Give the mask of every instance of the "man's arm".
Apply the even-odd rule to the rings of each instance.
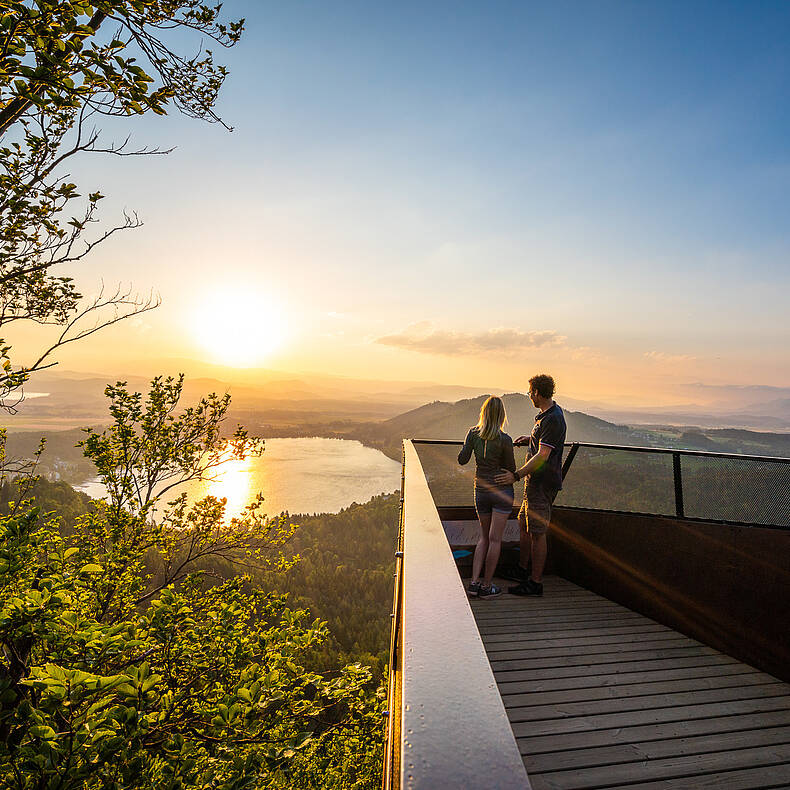
[[[540,443],[537,454],[533,456],[520,468],[516,472],[519,480],[543,466],[550,455],[553,448],[551,446]],[[516,480],[516,476],[511,472],[507,471],[495,476],[494,481],[499,485],[508,485],[513,484]]]

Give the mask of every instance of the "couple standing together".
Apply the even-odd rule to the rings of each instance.
[[[472,577],[468,590],[469,597],[490,598],[500,596],[503,591],[492,582],[500,554],[503,532],[513,507],[515,482],[525,479],[524,501],[518,514],[520,530],[520,559],[512,577],[520,583],[507,588],[511,594],[540,597],[543,593],[542,577],[547,553],[547,531],[550,521],[552,504],[562,485],[562,456],[566,433],[566,426],[563,411],[553,400],[555,385],[552,376],[541,374],[529,379],[529,398],[539,411],[531,435],[518,437],[515,442],[502,430],[506,420],[504,405],[499,397],[489,397],[481,408],[478,424],[470,429],[458,457],[459,464],[467,464],[474,453],[476,463],[475,484],[475,506],[481,528],[481,535],[474,552]],[[513,446],[529,445],[524,465],[516,469]]]

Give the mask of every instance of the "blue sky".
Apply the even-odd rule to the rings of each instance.
[[[684,382],[790,384],[787,319],[790,186],[790,4],[779,2],[318,3],[228,2],[225,12],[248,18],[247,36],[227,57],[231,72],[220,106],[234,133],[181,118],[143,119],[131,124],[137,141],[179,146],[167,159],[87,163],[81,180],[96,179],[110,196],[107,209],[138,208],[147,226],[118,240],[83,268],[85,282],[109,273],[162,293],[165,304],[127,339],[129,359],[140,356],[153,331],[167,355],[195,357],[205,353],[191,328],[197,315],[233,330],[228,301],[261,298],[259,312],[274,315],[285,330],[281,347],[252,362],[279,368],[514,387],[535,368],[554,370],[574,396],[604,393],[655,402],[657,391],[680,399]],[[97,340],[92,349],[75,349],[72,364],[96,364],[106,341]]]

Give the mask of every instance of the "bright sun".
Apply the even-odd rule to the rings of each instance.
[[[282,313],[276,304],[264,295],[227,290],[219,290],[206,297],[194,310],[192,324],[194,335],[199,345],[211,355],[213,362],[234,367],[252,367],[264,361],[283,344],[286,334]]]

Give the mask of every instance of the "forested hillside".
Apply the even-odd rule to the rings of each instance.
[[[360,660],[371,666],[377,674],[382,673],[388,660],[389,636],[398,509],[398,495],[390,494],[375,497],[365,504],[354,504],[338,513],[291,517],[291,522],[299,525],[285,550],[299,555],[300,561],[287,573],[266,572],[252,575],[263,587],[289,593],[289,606],[309,609],[314,616],[328,622],[331,637],[322,657],[326,667]]]
[[[290,608],[307,608],[313,617],[328,621],[330,637],[316,654],[316,665],[324,670],[357,660],[366,663],[380,677],[387,664],[396,535],[398,514],[398,496],[392,494],[377,496],[364,504],[354,504],[338,513],[290,516],[288,520],[295,533],[281,549],[285,555],[299,558],[293,567],[285,571],[221,562],[203,564],[203,569],[227,579],[240,573],[248,573],[254,586],[288,595]],[[39,479],[23,490],[7,480],[0,485],[0,515],[7,514],[15,501],[24,496],[45,513],[54,513],[67,530],[73,529],[76,519],[92,511],[92,499],[65,483]]]
[[[8,515],[16,503],[23,499],[31,499],[41,510],[45,514],[51,512],[57,516],[65,530],[73,530],[77,518],[89,512],[91,503],[90,497],[76,490],[63,481],[53,482],[42,477],[26,484],[4,479],[0,485],[0,515]]]

